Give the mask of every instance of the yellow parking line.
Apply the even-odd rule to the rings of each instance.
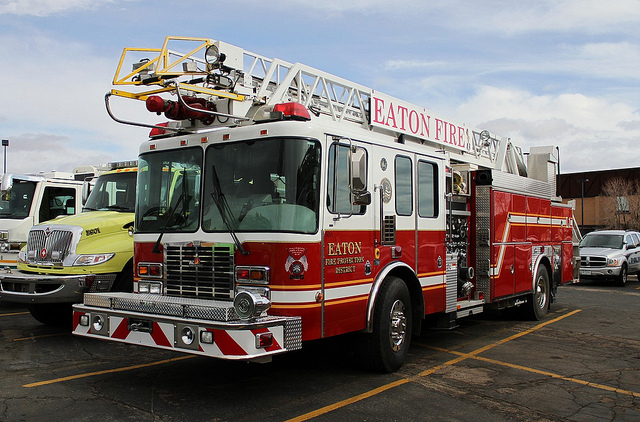
[[[401,385],[414,381],[419,378],[429,375],[444,367],[453,365],[464,360],[471,358],[476,358],[476,355],[507,342],[531,333],[539,329],[580,312],[580,310],[576,310],[537,325],[531,328],[501,340],[468,353],[460,353],[460,356],[444,363],[431,368],[420,373],[416,376],[401,379],[361,394],[330,405],[324,407],[288,420],[285,422],[300,422],[308,420],[324,414],[378,394]]]
[[[14,339],[10,341],[16,342],[18,341],[31,340],[41,338],[70,334],[69,332],[64,332],[60,333],[56,333],[39,335]]]
[[[29,314],[29,312],[14,312],[16,313],[12,313],[0,314],[0,317],[5,316],[9,316],[20,315]]]
[[[625,390],[609,386],[603,384],[595,383],[561,375],[546,371],[528,367],[479,356],[471,356],[472,359],[478,360],[498,365],[546,376],[588,386],[595,388],[618,393],[635,397],[640,397],[640,393],[628,390]],[[418,344],[420,346],[438,351],[457,355],[462,357],[469,355],[464,353],[433,346]]]
[[[361,394],[327,406],[297,417],[288,420],[285,422],[296,422],[305,421],[327,413],[339,408],[341,408],[364,399],[377,395],[385,391],[410,382],[413,380],[409,378],[404,378]]]
[[[197,357],[193,355],[184,356],[170,359],[153,362],[145,364],[133,365],[133,366],[117,368],[109,370],[105,370],[81,374],[60,378],[38,382],[22,385],[26,388],[36,387],[46,385],[93,376],[127,371],[142,368],[178,361]]]

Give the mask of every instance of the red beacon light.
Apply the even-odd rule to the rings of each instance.
[[[274,105],[273,110],[275,112],[281,112],[284,118],[285,119],[305,121],[311,120],[310,114],[306,107],[302,104],[297,102],[288,102]]]
[[[166,130],[159,128],[162,127],[168,127],[169,123],[170,122],[164,122],[156,124],[156,127],[152,128],[149,134],[149,137],[152,138],[164,135],[166,134]]]

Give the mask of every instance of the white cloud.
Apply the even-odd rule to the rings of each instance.
[[[560,147],[563,172],[632,167],[638,167],[636,150],[634,146],[640,139],[640,112],[630,105],[607,99],[591,97],[581,94],[535,95],[525,91],[491,87],[483,87],[471,98],[458,108],[458,114],[478,127],[487,129],[499,135],[510,137],[515,144],[527,150],[532,146],[551,145]]]
[[[495,25],[494,29],[511,33],[517,33],[542,30],[549,31],[567,32],[573,30],[580,30],[586,33],[599,33],[612,30],[623,31],[635,30],[640,19],[640,2],[636,0],[560,0],[545,0],[547,1],[524,2],[507,2],[510,7],[496,8],[490,23]],[[506,2],[499,1],[492,3],[505,5]],[[475,4],[482,5],[483,1]]]
[[[111,3],[113,0],[0,0],[0,14],[27,15],[42,17],[69,11],[81,9],[91,9],[105,3]]]
[[[70,171],[73,166],[81,164],[99,164],[105,161],[133,159],[137,156],[138,146],[148,133],[148,129],[138,129],[117,124],[109,118],[105,109],[104,95],[111,88],[110,84],[117,61],[116,57],[111,61],[95,55],[89,45],[67,40],[56,41],[41,34],[33,33],[29,36],[0,35],[0,54],[4,57],[19,57],[19,60],[6,60],[0,63],[0,72],[6,80],[12,83],[5,85],[3,97],[9,99],[0,103],[0,118],[3,122],[3,139],[10,139],[9,153],[12,158],[8,166],[12,172],[36,172],[46,169]],[[118,105],[117,112],[124,112],[130,116],[148,118],[144,103]],[[100,162],[87,162],[99,158]]]
[[[7,152],[7,173],[37,173],[43,171],[70,171],[75,167],[82,164],[98,165],[113,161],[111,154],[93,150],[90,146],[83,148],[74,146],[72,139],[66,136],[62,136],[45,133],[24,133],[11,137]]]
[[[402,0],[395,1],[379,0],[287,0],[276,4],[270,4],[270,7],[289,9],[293,7],[302,7],[340,14],[347,12],[361,13],[365,15],[379,15],[391,21],[399,18],[408,23],[418,20],[428,21],[434,17],[439,18],[424,24],[434,24],[455,32],[469,30],[478,33],[499,33],[512,35],[531,32],[546,31],[567,32],[577,30],[591,34],[607,31],[635,32],[640,18],[640,2],[636,0],[540,0],[532,1],[484,0],[471,2],[462,0],[433,0],[421,2]],[[382,21],[376,27],[373,21],[371,30],[384,30],[386,22]]]

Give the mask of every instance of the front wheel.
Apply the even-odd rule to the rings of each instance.
[[[32,304],[28,306],[28,310],[35,319],[41,323],[46,325],[53,326],[70,327],[72,324],[72,303],[46,303],[44,304]]]
[[[112,292],[133,292],[133,264],[131,260],[125,266],[122,271],[118,274],[115,280],[111,289]]]
[[[412,312],[410,295],[406,284],[400,279],[396,277],[389,277],[382,286],[379,297],[376,303],[373,316],[373,332],[366,335],[364,347],[365,362],[370,369],[382,372],[393,372],[400,368],[404,362],[409,350],[412,328]]]
[[[550,282],[547,269],[544,265],[540,265],[537,271],[535,280],[533,293],[532,293],[528,304],[527,315],[531,320],[542,320],[546,315],[548,310],[550,298]]]
[[[624,287],[626,284],[628,276],[628,270],[626,264],[623,264],[619,275],[616,280],[618,286]]]

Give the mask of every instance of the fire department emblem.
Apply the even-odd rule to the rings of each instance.
[[[290,279],[304,279],[304,272],[308,270],[308,262],[306,256],[305,257],[306,248],[298,247],[291,248],[287,248],[289,255],[285,263],[285,269],[290,275]]]

